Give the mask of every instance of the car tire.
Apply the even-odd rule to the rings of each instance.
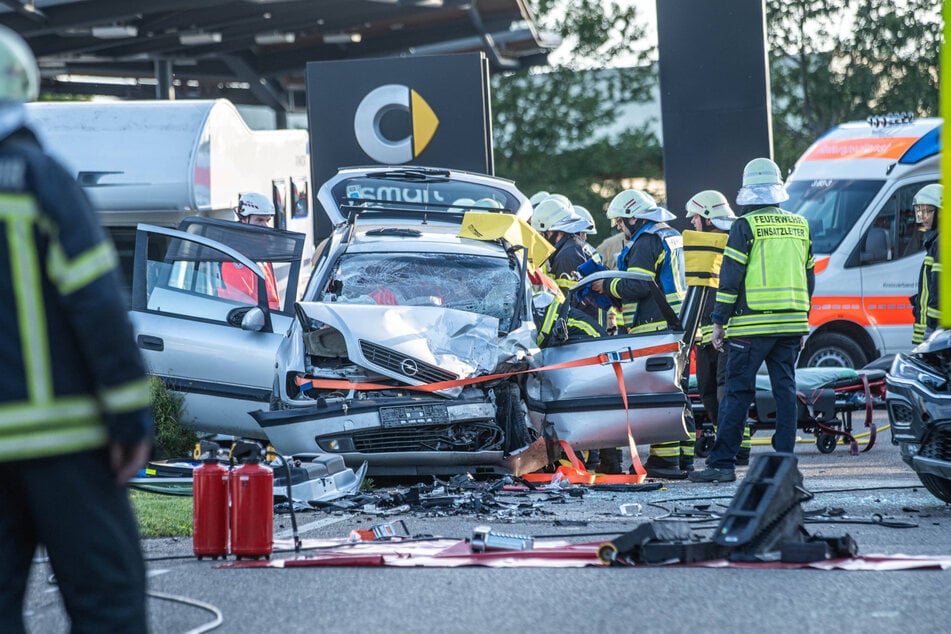
[[[951,479],[943,478],[931,474],[917,473],[918,476],[922,483],[929,492],[939,499],[947,503],[951,503]]]
[[[836,332],[823,332],[808,338],[799,360],[800,367],[849,367],[856,369],[863,368],[868,361],[866,353],[858,343],[850,337],[844,334]]]

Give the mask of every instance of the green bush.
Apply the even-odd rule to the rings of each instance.
[[[192,456],[195,443],[199,440],[194,431],[184,428],[179,421],[182,410],[182,400],[180,396],[170,393],[162,381],[155,377],[151,377],[151,385],[152,407],[155,426],[155,437],[156,457],[160,459],[179,458],[184,458]]]

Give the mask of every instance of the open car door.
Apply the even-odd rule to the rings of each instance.
[[[267,408],[273,392],[275,352],[293,317],[305,235],[218,220],[189,218],[176,230],[141,224],[137,229],[131,315],[137,341],[150,372],[163,380],[172,392],[183,396],[184,415],[182,423],[197,430],[265,439],[264,434],[248,412]]]
[[[668,330],[636,335],[622,334],[562,343],[543,350],[544,365],[548,366],[601,356],[600,363],[541,372],[530,376],[526,385],[528,407],[533,416],[542,416],[558,438],[580,450],[614,446],[628,446],[628,428],[637,444],[644,444],[689,439],[686,417],[691,415],[683,378],[689,361],[689,345],[696,328],[696,289],[690,288],[683,307],[684,324],[674,323]],[[598,279],[617,277],[651,280],[649,276],[632,272],[605,271],[587,276],[576,284],[571,293]]]

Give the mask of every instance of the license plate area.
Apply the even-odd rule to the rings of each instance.
[[[447,406],[443,404],[431,403],[427,404],[383,407],[379,409],[381,423],[384,428],[396,428],[403,427],[447,424],[450,420]]]

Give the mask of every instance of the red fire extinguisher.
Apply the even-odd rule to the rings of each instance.
[[[213,558],[226,557],[228,553],[228,539],[229,505],[228,495],[229,473],[228,469],[219,463],[216,456],[218,447],[215,443],[203,444],[201,449],[208,450],[202,453],[202,464],[193,470],[193,551],[200,561],[205,555]]]
[[[273,531],[273,473],[270,467],[260,464],[261,450],[260,446],[250,443],[238,443],[233,452],[235,456],[243,456],[243,464],[232,472],[230,481],[231,499],[231,553],[239,559],[243,557],[269,557],[272,551]]]

